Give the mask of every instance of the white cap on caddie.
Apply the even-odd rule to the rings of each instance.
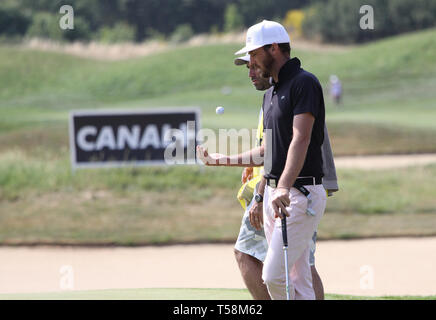
[[[246,38],[246,46],[240,50],[235,53],[235,55],[246,53],[259,48],[265,45],[276,43],[290,43],[290,39],[288,34],[286,30],[282,25],[278,23],[273,21],[263,20],[263,21],[250,27],[247,31]]]
[[[249,54],[244,55],[246,56],[242,56],[240,57],[236,58],[235,57],[234,64],[238,66],[248,64],[246,63],[250,62],[250,58]]]

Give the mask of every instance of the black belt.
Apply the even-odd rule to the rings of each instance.
[[[315,212],[310,206],[312,199],[309,190],[304,187],[306,185],[318,185],[322,184],[322,177],[315,177],[311,176],[313,177],[298,177],[295,182],[293,186],[295,188],[299,190],[308,200],[308,206],[306,210],[307,214],[312,215],[310,216],[315,216],[316,214]],[[278,183],[278,179],[268,179],[267,177],[267,185],[273,188],[276,188]]]
[[[298,177],[294,183],[294,187],[299,188],[299,186],[310,185],[317,185],[322,184],[322,177],[316,177],[310,176],[312,177]],[[267,185],[273,188],[276,188],[278,184],[278,179],[271,178],[267,178]]]

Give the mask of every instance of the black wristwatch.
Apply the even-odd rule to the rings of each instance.
[[[263,196],[259,194],[256,194],[255,197],[254,196],[256,202],[258,203],[262,203],[263,201]]]

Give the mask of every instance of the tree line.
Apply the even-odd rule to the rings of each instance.
[[[320,39],[327,42],[348,43],[364,42],[392,35],[436,26],[436,0],[368,0],[363,3],[374,8],[374,29],[361,29],[359,24],[362,14],[358,11],[362,4],[362,0],[68,0],[1,0],[0,5],[0,38],[19,39],[26,37],[34,37],[47,38],[59,41],[87,41],[94,40],[106,42],[131,41],[140,42],[149,39],[160,39],[183,41],[195,34],[224,32],[242,30],[263,19],[268,19],[283,22],[288,21],[287,27],[300,29],[304,37]],[[65,4],[71,5],[74,10],[74,29],[65,31],[59,27],[60,7]],[[299,14],[290,15],[290,11],[298,11]]]
[[[323,2],[318,2],[307,9],[302,28],[305,36],[311,38],[320,37],[326,42],[349,43],[358,43],[370,41],[398,34],[434,27],[436,26],[436,1],[432,0],[331,0]],[[374,20],[373,29],[369,29],[361,28],[360,21],[363,15],[359,9],[364,5],[370,5],[373,9],[373,18]]]
[[[287,10],[294,8],[300,8],[305,4],[313,1],[301,0],[239,0],[235,1],[229,0],[68,0],[1,0],[0,5],[0,34],[8,37],[33,36],[51,38],[57,40],[89,40],[98,39],[103,40],[112,38],[129,41],[142,41],[148,38],[167,38],[179,30],[184,29],[193,34],[228,31],[240,29],[253,24],[262,19],[282,19]],[[67,32],[60,30],[58,22],[60,17],[59,8],[66,3],[74,8],[74,29]]]

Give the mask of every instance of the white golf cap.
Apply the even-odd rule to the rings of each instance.
[[[248,64],[246,63],[250,62],[250,58],[249,54],[244,55],[246,56],[242,56],[240,57],[236,58],[235,57],[234,64],[238,66]]]
[[[290,43],[290,39],[288,34],[286,30],[282,25],[278,23],[273,21],[263,20],[263,21],[250,27],[247,31],[246,38],[246,46],[240,50],[235,53],[235,55],[246,53],[259,48],[265,45],[276,43]]]

